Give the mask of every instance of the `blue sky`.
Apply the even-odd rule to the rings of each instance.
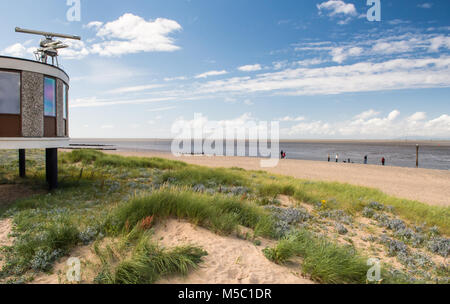
[[[381,22],[368,22],[366,0],[348,0],[218,1],[214,0],[132,1],[81,0],[81,22],[70,22],[65,18],[68,7],[65,0],[27,1],[1,1],[0,8],[0,54],[30,58],[40,37],[14,33],[14,26],[81,35],[82,42],[67,41],[71,48],[61,53],[60,62],[71,78],[70,105],[70,131],[72,137],[168,138],[174,136],[170,129],[176,121],[192,121],[195,113],[202,113],[205,120],[227,122],[240,126],[250,120],[261,121],[281,120],[281,138],[375,139],[415,137],[450,138],[450,2],[445,0],[381,0]]]

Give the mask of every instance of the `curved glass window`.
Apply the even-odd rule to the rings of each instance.
[[[8,72],[0,71],[0,114],[14,114],[18,115],[21,113],[20,106],[20,74],[16,72]]]
[[[46,77],[44,79],[44,114],[45,116],[56,117],[56,83],[55,79]]]

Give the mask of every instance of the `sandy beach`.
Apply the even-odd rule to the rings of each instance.
[[[385,167],[369,165],[365,165],[294,160],[282,160],[276,168],[263,169],[269,172],[305,179],[320,181],[333,181],[369,187],[377,188],[386,193],[397,197],[420,201],[431,205],[444,206],[450,206],[450,171],[393,167]],[[176,157],[170,153],[152,152],[139,152],[109,151],[108,153],[126,156],[157,157],[180,160],[188,163],[211,167],[239,167],[248,170],[262,170],[259,158],[229,157],[189,156]]]

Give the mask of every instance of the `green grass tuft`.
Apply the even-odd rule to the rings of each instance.
[[[74,163],[82,163],[89,166],[91,164],[97,167],[111,166],[112,167],[137,168],[154,168],[163,170],[170,169],[177,169],[187,167],[186,163],[158,158],[123,157],[118,155],[105,154],[101,152],[93,150],[76,150],[63,155],[63,162]]]
[[[172,189],[162,189],[153,193],[139,197],[119,206],[113,213],[109,221],[109,230],[119,233],[127,226],[132,227],[147,216],[155,216],[161,218],[175,217],[181,219],[186,219],[193,223],[212,230],[217,233],[225,234],[229,234],[237,230],[239,224],[254,229],[256,234],[268,236],[273,236],[275,232],[270,214],[255,204],[237,199],[238,198],[219,195],[213,196],[191,192],[186,189],[170,188]]]
[[[197,268],[202,259],[208,253],[197,247],[187,246],[177,247],[169,250],[160,248],[151,241],[151,233],[147,232],[142,232],[136,238],[136,234],[132,237],[136,243],[130,257],[126,258],[115,265],[109,261],[114,261],[116,257],[110,258],[114,255],[110,247],[103,252],[97,247],[95,252],[99,255],[103,265],[102,270],[95,280],[99,284],[150,284],[154,283],[162,277],[173,275],[187,275],[189,270]]]

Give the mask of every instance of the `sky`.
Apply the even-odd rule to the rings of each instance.
[[[366,14],[372,6],[365,0],[285,0],[281,1],[233,0],[132,0],[125,1],[80,0],[80,21],[67,18],[70,0],[0,1],[0,55],[31,58],[41,37],[13,32],[16,26],[38,30],[80,35],[83,41],[64,41],[71,47],[60,52],[61,67],[70,75],[70,134],[74,138],[173,138],[173,125],[181,121],[193,121],[197,112],[204,121],[226,123],[239,127],[250,121],[280,121],[280,137],[284,139],[365,139],[450,138],[450,0],[381,0],[381,21],[369,21]]]

